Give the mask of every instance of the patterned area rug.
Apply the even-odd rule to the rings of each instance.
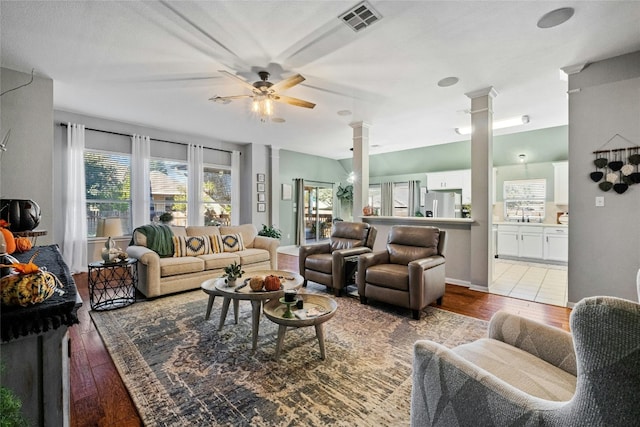
[[[128,307],[108,312],[91,312],[92,317],[137,407],[146,426],[220,425],[225,426],[409,426],[413,342],[419,339],[429,339],[451,347],[486,336],[487,322],[428,307],[419,321],[411,320],[410,311],[379,304],[362,306],[356,298],[339,297],[337,314],[324,325],[327,360],[321,360],[314,327],[291,329],[287,332],[280,360],[274,361],[277,327],[263,315],[260,324],[257,352],[251,352],[251,304],[247,301],[240,301],[240,322],[235,326],[231,307],[224,327],[220,333],[217,329],[222,303],[222,298],[216,298],[209,322],[204,320],[207,296],[200,290],[138,303]],[[307,291],[326,294],[324,288],[310,284]]]

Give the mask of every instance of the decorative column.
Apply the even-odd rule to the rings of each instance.
[[[492,279],[492,266],[493,260],[491,259],[492,225],[493,153],[493,134],[492,130],[493,116],[493,108],[492,103],[497,94],[493,86],[466,94],[471,100],[471,122],[472,128],[471,141],[472,207],[472,217],[474,221],[471,227],[471,233],[470,280],[472,289],[488,291],[488,286]]]
[[[353,202],[352,209],[353,221],[362,216],[364,206],[368,205],[369,175],[369,125],[361,121],[349,124],[353,129],[353,156],[352,165],[355,178],[353,185]]]

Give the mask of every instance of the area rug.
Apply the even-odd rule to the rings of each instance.
[[[209,321],[204,320],[208,297],[200,290],[148,301],[143,301],[122,309],[104,312],[90,312],[93,320],[146,426],[189,426],[193,425],[254,426],[409,426],[409,418],[413,343],[419,339],[429,339],[451,347],[486,336],[487,322],[428,306],[419,321],[412,320],[410,311],[382,305],[361,305],[357,299],[347,297],[337,298],[338,309],[333,319],[324,324],[325,332],[326,360],[321,360],[314,327],[291,329],[287,332],[280,360],[274,361],[277,327],[263,315],[260,322],[258,350],[251,352],[251,307],[248,301],[240,301],[240,320],[234,324],[231,308],[223,330],[217,331],[222,299],[217,297]],[[309,285],[308,291],[324,293],[324,288]]]

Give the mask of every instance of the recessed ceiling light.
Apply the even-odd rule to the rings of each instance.
[[[286,120],[283,118],[275,117],[271,119],[272,122],[279,123],[284,123]]]
[[[459,78],[451,76],[452,77],[447,77],[440,80],[437,84],[440,87],[447,87],[452,86],[458,83],[459,82]]]
[[[348,116],[352,114],[353,113],[349,110],[341,110],[336,113],[340,116]]]
[[[565,7],[567,8],[560,8],[547,13],[538,20],[537,25],[540,28],[551,28],[559,25],[567,21],[572,17],[575,12],[573,8]]]

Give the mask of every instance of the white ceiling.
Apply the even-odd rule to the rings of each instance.
[[[336,18],[358,1],[224,1],[139,2],[135,1],[1,1],[1,66],[48,77],[54,80],[54,108],[239,143],[253,142],[336,159],[351,157],[352,131],[348,123],[362,121],[371,125],[372,154],[469,139],[456,134],[453,128],[469,124],[470,100],[463,94],[493,85],[499,94],[494,101],[495,120],[526,114],[532,119],[528,125],[494,133],[517,132],[567,124],[567,83],[560,79],[560,68],[640,50],[640,1],[369,1],[384,18],[357,34]],[[270,70],[272,83],[299,72],[307,80],[284,94],[317,103],[313,110],[277,103],[276,115],[287,122],[263,124],[249,114],[249,102],[241,99],[224,106],[207,100],[214,95],[226,96],[247,93],[240,85],[216,71],[226,70],[252,82],[258,80],[257,70]],[[544,14],[559,7],[575,7],[575,16],[565,24],[549,29],[537,29],[536,22]],[[448,76],[457,76],[461,81],[453,87],[439,88],[436,82]],[[349,116],[338,116],[340,109],[354,112]]]

